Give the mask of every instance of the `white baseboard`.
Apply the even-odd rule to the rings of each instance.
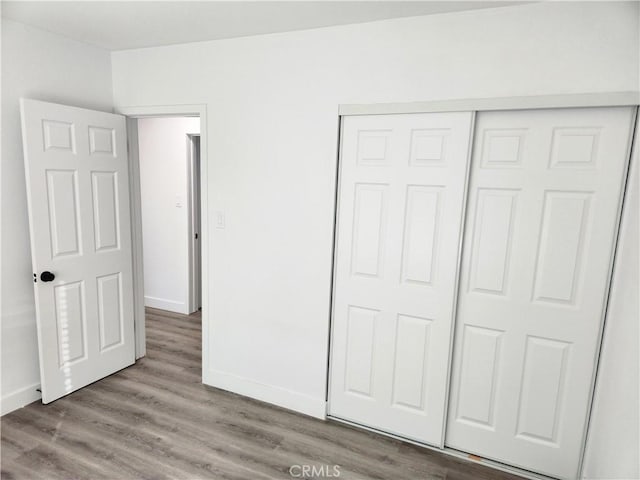
[[[0,415],[4,415],[40,399],[42,394],[37,390],[41,387],[39,383],[37,383],[18,390],[2,397],[0,401]]]
[[[172,300],[148,296],[145,296],[144,299],[145,306],[159,309],[188,315],[191,312],[188,312],[188,307],[185,302],[179,302]]]
[[[326,403],[324,398],[317,398],[279,387],[263,384],[247,378],[238,376],[224,372],[213,370],[208,371],[203,371],[203,383],[218,388],[272,404],[323,420],[326,418]]]

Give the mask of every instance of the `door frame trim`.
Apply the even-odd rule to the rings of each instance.
[[[391,114],[426,113],[469,111],[521,110],[528,109],[608,107],[625,106],[637,106],[640,102],[640,91],[625,91],[621,92],[612,92],[554,95],[524,96],[465,99],[449,99],[419,102],[363,104],[339,104],[339,116]]]
[[[114,112],[127,117],[131,204],[134,295],[134,318],[136,346],[136,360],[146,355],[146,344],[142,247],[141,198],[139,169],[137,120],[146,117],[171,117],[182,116],[189,117],[200,116],[200,159],[208,159],[207,122],[207,104],[202,104],[177,105],[115,106]],[[208,209],[208,193],[205,187],[208,183],[208,161],[200,161],[200,192],[201,232],[209,232],[207,215]],[[210,319],[209,314],[209,295],[202,295],[202,372],[206,371],[209,357],[208,344]],[[209,292],[209,270],[208,266],[209,252],[209,242],[201,242],[201,283],[203,292]]]

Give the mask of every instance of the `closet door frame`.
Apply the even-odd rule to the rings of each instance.
[[[618,246],[620,226],[629,180],[630,164],[633,150],[640,148],[633,140],[638,140],[640,92],[607,92],[609,93],[555,95],[520,97],[504,97],[473,99],[456,99],[437,101],[380,104],[342,104],[338,106],[336,180],[334,187],[334,222],[331,271],[329,324],[327,358],[327,373],[325,384],[326,418],[346,424],[467,460],[477,461],[492,468],[512,473],[531,479],[546,479],[553,478],[495,461],[482,458],[445,446],[445,440],[451,390],[451,374],[460,283],[461,261],[469,199],[469,191],[475,133],[476,117],[479,112],[502,110],[523,110],[626,106],[636,108],[628,147],[621,193],[615,225],[614,240],[598,337],[598,345],[590,388],[585,431],[581,443],[581,452],[578,470],[581,478],[583,472],[585,451],[590,428],[594,396],[606,321]],[[332,370],[331,365],[333,342],[335,303],[338,211],[340,203],[340,178],[343,116],[380,115],[443,112],[472,112],[471,135],[467,161],[462,213],[463,223],[459,239],[452,325],[447,373],[448,380],[443,421],[442,448],[435,447],[330,415],[329,410],[330,387]]]

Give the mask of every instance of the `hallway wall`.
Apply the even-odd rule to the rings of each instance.
[[[189,309],[189,221],[188,134],[200,134],[200,119],[195,117],[163,117],[159,118],[142,118],[138,120],[139,161],[140,168],[145,306],[187,314]]]

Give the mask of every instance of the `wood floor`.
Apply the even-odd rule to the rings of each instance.
[[[256,479],[331,478],[324,470],[325,476],[300,476],[301,470],[295,466],[290,474],[292,465],[308,465],[327,469],[335,477],[334,465],[339,466],[340,479],[418,480],[423,479],[473,480],[485,479],[504,480],[520,478],[448,456],[334,422],[324,422],[206,386],[201,384],[201,332],[199,315],[185,316],[147,309],[147,356],[128,368],[46,406],[36,402],[1,418],[1,479]]]

